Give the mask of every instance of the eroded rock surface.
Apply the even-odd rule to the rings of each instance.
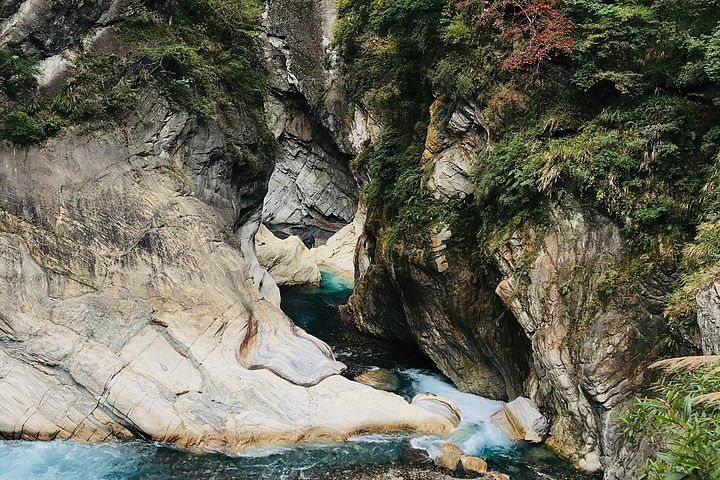
[[[427,135],[423,157],[423,161],[429,164],[432,169],[432,174],[428,180],[428,188],[433,191],[436,198],[463,198],[473,193],[475,188],[470,179],[470,167],[473,159],[480,149],[486,147],[488,136],[487,132],[480,124],[476,116],[476,108],[470,104],[460,104],[445,123],[440,120],[439,109],[443,108],[444,103],[441,99],[437,99],[430,108],[431,120]]]
[[[427,245],[430,255],[410,255],[400,248],[390,249],[377,237],[381,223],[370,216],[365,229],[358,242],[356,253],[356,288],[350,301],[356,325],[364,331],[393,341],[417,344],[456,385],[465,391],[497,399],[510,399],[522,394],[529,371],[527,338],[490,288],[499,280],[494,272],[474,272],[466,255],[453,255],[441,237],[428,238]]]
[[[370,214],[356,251],[357,286],[351,301],[358,326],[368,332],[391,339],[416,343],[461,389],[489,397],[513,399],[521,395],[531,397],[551,419],[548,444],[583,470],[605,470],[607,478],[625,478],[643,459],[634,448],[625,448],[617,415],[630,406],[643,380],[643,373],[648,364],[664,354],[664,341],[670,334],[663,316],[665,296],[674,281],[659,271],[631,291],[623,292],[625,306],[616,307],[599,297],[600,277],[617,266],[626,249],[616,226],[599,214],[583,210],[575,201],[569,199],[554,208],[545,227],[526,226],[509,235],[490,256],[491,263],[479,268],[468,263],[466,254],[457,247],[464,233],[438,227],[423,246],[422,252],[396,244],[391,250],[385,247],[382,222]]]
[[[638,290],[626,292],[627,300],[623,310],[599,299],[599,278],[622,258],[624,246],[618,228],[601,215],[585,211],[573,200],[568,200],[551,211],[549,228],[544,231],[529,228],[515,233],[495,256],[504,277],[497,287],[497,292],[522,326],[532,344],[533,364],[538,386],[530,394],[538,404],[550,409],[554,413],[548,443],[580,468],[591,471],[605,468],[607,478],[623,478],[625,466],[633,464],[633,459],[621,458],[621,429],[616,415],[628,407],[641,383],[646,366],[661,354],[662,340],[669,335],[663,316],[664,296],[673,280],[659,273],[644,280]]]
[[[201,122],[169,106],[150,90],[133,114],[108,131],[84,128],[67,131],[40,148],[0,150],[0,434],[5,437],[32,439],[73,438],[92,441],[139,436],[199,449],[238,450],[259,442],[290,442],[320,438],[344,438],[358,431],[390,431],[400,429],[441,432],[454,428],[447,419],[407,403],[403,398],[349,381],[337,375],[343,368],[326,345],[293,325],[273,302],[277,288],[256,260],[253,241],[272,163],[263,149],[256,127],[238,112],[239,125],[228,132],[211,120]],[[255,158],[227,154],[229,144],[255,153]]]
[[[266,1],[263,18],[265,32],[261,36],[266,64],[271,72],[271,84],[265,112],[271,130],[279,141],[281,153],[271,178],[263,210],[264,222],[280,224],[300,224],[318,226],[334,231],[353,220],[358,201],[358,187],[349,167],[349,161],[355,152],[354,142],[361,142],[363,126],[353,128],[359,113],[347,103],[343,80],[332,66],[326,50],[331,41],[332,29],[336,16],[334,3],[330,0],[295,3],[276,1]]]
[[[345,226],[328,239],[324,245],[311,249],[311,253],[320,268],[331,271],[339,275],[348,280],[354,280],[354,259],[356,246],[359,236],[356,221]]]
[[[257,256],[261,266],[267,270],[278,285],[290,286],[307,285],[319,285],[321,278],[320,271],[311,252],[297,236],[290,236],[284,239],[277,238],[269,229],[261,224],[255,237]]]
[[[705,355],[720,355],[720,282],[715,281],[698,294],[696,299],[697,307],[698,324],[701,334],[702,350]]]

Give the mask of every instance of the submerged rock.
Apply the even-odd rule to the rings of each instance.
[[[402,461],[406,463],[426,463],[431,461],[429,454],[426,450],[418,448],[408,447],[403,452],[401,456]]]
[[[268,228],[261,224],[255,237],[255,244],[258,260],[261,266],[266,269],[278,285],[284,286],[317,285],[322,281],[320,271],[310,251],[297,236],[290,236],[284,239],[277,238]]]
[[[549,427],[549,421],[540,411],[535,403],[531,400],[525,397],[519,397],[514,400],[506,404],[502,409],[492,416],[492,420],[499,426],[504,429],[512,439],[537,443],[542,442],[547,434]]]
[[[487,472],[484,476],[483,478],[494,480],[511,480],[511,478],[509,475],[499,472],[491,471],[493,472]]]
[[[354,381],[367,385],[377,389],[394,392],[398,390],[400,386],[400,380],[396,374],[389,370],[381,368],[377,368],[355,376]]]

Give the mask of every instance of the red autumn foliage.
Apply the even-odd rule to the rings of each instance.
[[[569,56],[575,47],[572,35],[575,26],[570,20],[563,16],[558,7],[559,0],[492,0],[483,11],[480,17],[482,23],[491,25],[500,32],[500,37],[512,50],[503,62],[503,69],[507,71],[536,70],[542,62],[564,55]],[[471,0],[457,6],[461,8],[475,2]]]

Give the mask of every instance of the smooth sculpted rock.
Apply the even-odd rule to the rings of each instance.
[[[542,442],[547,434],[549,427],[549,421],[540,411],[535,403],[527,397],[519,397],[514,400],[504,405],[503,409],[492,416],[492,420],[507,432],[510,437],[516,440],[522,440],[535,443]]]
[[[354,261],[355,251],[359,235],[355,222],[347,225],[334,234],[324,245],[311,249],[311,252],[320,268],[331,271],[338,274],[344,278],[352,281],[354,278]]]
[[[42,148],[0,149],[0,435],[5,438],[102,440],[147,438],[199,450],[239,451],[257,443],[282,443],[324,439],[343,439],[357,433],[411,430],[426,433],[450,432],[454,423],[441,414],[408,403],[399,396],[350,381],[338,375],[343,367],[325,344],[296,327],[262,292],[267,281],[256,261],[253,242],[271,161],[261,157],[238,164],[238,157],[225,153],[226,141],[247,145],[246,151],[259,151],[252,125],[230,130],[239,137],[228,139],[218,123],[196,121],[151,93],[138,100],[138,111],[106,131],[70,130],[47,142]]]
[[[448,443],[441,446],[438,456],[434,460],[435,464],[440,467],[452,471],[456,471],[461,460],[461,458],[464,454],[461,448],[454,444]]]
[[[278,285],[287,286],[310,285],[318,285],[321,280],[320,271],[310,251],[297,236],[290,236],[284,239],[277,238],[268,228],[261,224],[255,237],[255,243],[257,255],[259,262],[269,273]]]
[[[461,419],[461,411],[451,400],[428,393],[416,395],[412,400],[412,404],[433,413],[441,416],[445,418],[455,427],[459,426]]]
[[[400,380],[396,374],[386,369],[381,368],[377,368],[363,373],[355,377],[354,381],[367,385],[377,389],[388,391],[397,391],[400,386]]]

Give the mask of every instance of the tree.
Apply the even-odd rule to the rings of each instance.
[[[563,56],[570,56],[574,48],[574,42],[572,36],[574,25],[570,20],[563,16],[558,7],[558,0],[495,0],[485,9],[480,18],[482,22],[487,22],[500,32],[500,39],[510,48],[510,52],[503,62],[503,69],[507,71],[528,70],[537,70],[542,62]]]

